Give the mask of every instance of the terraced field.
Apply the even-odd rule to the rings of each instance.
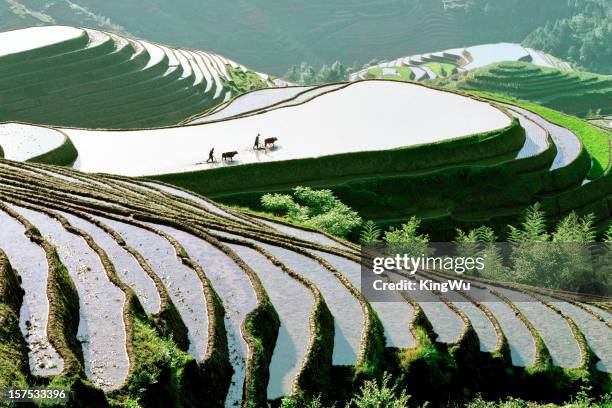
[[[398,364],[416,379],[423,374],[423,350],[432,348],[453,363],[450,372],[462,386],[479,388],[472,376],[504,378],[531,390],[530,382],[537,381],[540,392],[552,392],[561,381],[571,391],[585,378],[598,387],[610,384],[609,343],[612,329],[603,310],[554,293],[543,296],[528,287],[502,287],[488,282],[473,280],[481,294],[469,293],[431,294],[432,298],[415,300],[405,291],[390,302],[368,302],[361,293],[360,257],[356,245],[321,234],[229,210],[195,194],[157,182],[113,176],[91,175],[60,167],[0,160],[0,313],[5,331],[2,344],[23,344],[10,355],[0,346],[0,360],[15,365],[15,370],[0,380],[1,384],[64,384],[72,389],[78,399],[97,404],[180,400],[187,405],[206,397],[212,406],[264,405],[266,401],[303,391],[341,393],[343,387]],[[416,279],[443,279],[438,273],[420,272]],[[166,375],[181,387],[167,385]],[[403,279],[402,275],[388,275],[389,280]]]
[[[482,224],[503,225],[516,219],[527,205],[540,200],[548,216],[553,220],[573,210],[583,214],[592,212],[603,227],[610,216],[609,197],[612,193],[609,134],[580,120],[540,107],[502,98],[502,103],[485,99],[495,95],[470,97],[421,85],[391,81],[372,80],[310,87],[269,88],[244,94],[202,115],[194,115],[181,126],[141,130],[91,130],[8,124],[0,126],[0,137],[7,141],[7,157],[26,159],[47,149],[46,153],[27,160],[35,162],[69,164],[82,171],[149,177],[183,187],[227,203],[259,208],[259,198],[263,192],[285,192],[297,185],[331,188],[340,198],[364,216],[384,224],[395,224],[417,213],[433,237],[447,240],[456,228]],[[278,139],[274,146],[255,150],[251,144],[257,134]],[[238,152],[232,161],[220,160],[221,152]],[[207,152],[215,147],[215,163],[206,162]],[[39,141],[38,151],[30,151],[35,144],[31,140]],[[445,121],[438,120],[439,112],[444,112]],[[65,142],[56,148],[61,136]]]
[[[154,175],[223,168],[228,166],[219,160],[220,152],[237,150],[238,155],[230,164],[240,164],[294,160],[372,150],[384,150],[455,139],[464,136],[498,130],[510,126],[511,120],[507,115],[485,103],[450,93],[436,91],[422,86],[384,81],[371,81],[359,83],[324,86],[294,95],[299,88],[283,88],[257,91],[257,95],[281,94],[267,100],[273,102],[257,109],[251,93],[239,97],[223,109],[213,112],[209,121],[206,116],[195,120],[197,125],[146,130],[118,131],[63,129],[80,153],[74,168],[89,172],[103,172],[133,176]],[[279,137],[279,143],[272,149],[253,150],[252,143],[258,132],[264,137]],[[443,106],[447,108],[446,121],[432,121],[435,109]],[[217,162],[206,163],[207,153],[213,146],[217,152]],[[334,120],[334,129],[328,129],[326,119]],[[114,158],[111,162],[103,158],[112,152]],[[395,129],[405,128],[409,138]],[[401,113],[406,109],[410,111],[409,117]],[[387,106],[380,101],[391,101]],[[381,132],[385,137],[374,137]],[[347,143],[345,137],[350,137],[351,142]],[[239,113],[234,115],[234,105]],[[227,117],[222,116],[227,108]],[[317,116],[317,121],[308,120]]]
[[[609,224],[612,207],[612,170],[609,132],[574,117],[498,95],[474,92],[470,94],[393,80],[367,80],[310,87],[274,87],[275,82],[215,53],[175,48],[95,30],[55,26],[0,33],[0,121],[0,173],[0,386],[69,387],[72,399],[88,406],[232,406],[252,407],[277,406],[282,396],[323,394],[331,401],[343,401],[367,379],[379,377],[384,371],[396,373],[415,400],[437,403],[465,393],[563,400],[587,384],[598,392],[612,388],[610,305],[595,297],[579,300],[569,294],[470,278],[472,291],[429,292],[419,297],[408,291],[397,291],[386,301],[369,301],[363,290],[359,246],[319,232],[234,210],[205,198],[257,208],[264,192],[286,192],[296,185],[328,188],[365,218],[392,225],[418,214],[432,238],[447,238],[457,227],[506,225],[536,200],[552,220],[574,211],[594,214],[599,227]],[[411,57],[373,70],[385,78],[394,69],[404,80],[443,77],[458,69],[476,69],[502,57],[570,69],[552,58],[514,44],[479,46]],[[383,275],[385,282],[441,280],[449,277],[436,271],[420,271],[412,277],[400,272]],[[558,77],[560,83],[583,74],[561,74],[520,64],[498,64],[505,70],[539,70],[547,83]],[[257,135],[276,138],[275,144],[255,150],[252,143]],[[233,160],[220,160],[221,153],[237,152]],[[216,161],[205,162],[210,148],[215,148]],[[458,8],[462,2],[447,1],[443,7]]]
[[[350,75],[350,81],[376,78],[419,81],[440,79],[459,73],[466,73],[488,65],[505,61],[523,61],[540,67],[555,68],[562,72],[571,72],[572,68],[567,62],[561,61],[551,55],[516,44],[511,43],[480,44],[472,47],[450,49],[443,51],[411,55],[384,62],[358,71]]]
[[[436,84],[456,89],[473,90],[484,90],[534,102],[557,110],[582,117],[599,112],[604,115],[612,112],[612,77],[582,72],[567,72],[561,69],[538,66],[524,62],[501,62],[467,72],[460,73],[436,82]]]
[[[259,90],[238,97],[205,115],[195,117],[183,127],[131,132],[88,131],[64,129],[77,146],[80,155],[75,167],[82,170],[147,176],[187,188],[228,203],[258,208],[262,192],[286,192],[296,185],[331,188],[341,199],[367,217],[383,223],[397,223],[415,213],[425,220],[427,227],[438,238],[445,239],[454,226],[468,226],[486,223],[503,225],[514,220],[528,204],[541,200],[547,214],[553,219],[574,210],[585,214],[592,211],[603,226],[610,216],[608,198],[611,193],[609,135],[604,131],[557,112],[502,98],[503,103],[477,98],[470,100],[452,93],[432,91],[429,87],[392,81],[361,81],[355,83]],[[217,152],[236,150],[239,155],[230,163],[205,163],[206,152],[213,146]],[[262,137],[274,136],[280,138],[274,148],[254,151],[251,146],[253,135],[261,132]],[[97,155],[99,151],[111,152],[117,146],[124,146],[111,163]],[[326,126],[327,121],[307,121],[303,117],[331,117],[336,125],[332,130]],[[445,112],[446,121],[434,120],[438,112]],[[185,153],[181,146],[198,146]],[[134,161],[134,152],[141,152],[142,158]],[[457,195],[458,185],[465,194]],[[395,129],[406,129],[405,135]],[[350,135],[350,144],[343,136]]]
[[[31,28],[0,33],[0,121],[9,121],[92,128],[133,128],[172,125],[223,102],[241,92],[275,85],[267,75],[255,72],[229,59],[214,53],[189,49],[179,49],[96,30],[57,26]]]

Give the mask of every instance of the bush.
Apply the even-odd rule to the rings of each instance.
[[[374,221],[369,220],[364,223],[362,227],[362,231],[360,237],[360,242],[363,244],[369,244],[376,243],[380,242],[381,230]]]
[[[376,380],[367,380],[360,389],[360,395],[355,396],[346,407],[367,408],[404,408],[408,406],[408,401],[410,397],[402,389],[398,396],[397,384],[391,385],[389,384],[391,377],[386,373],[384,373],[380,386]]]
[[[513,226],[508,226],[510,230],[509,237],[509,242],[520,243],[524,243],[543,242],[548,241],[549,237],[546,226],[546,220],[544,212],[540,210],[540,203],[535,203],[525,211],[524,220],[521,225],[523,229],[518,229]]]
[[[401,225],[399,229],[393,227],[384,234],[384,240],[389,244],[427,244],[429,241],[429,237],[426,233],[425,235],[419,234],[418,230],[420,226],[421,220],[414,216],[409,219],[409,221]]]
[[[293,188],[293,197],[286,194],[266,194],[261,197],[261,204],[265,209],[278,215],[286,216],[291,221],[295,221],[314,228],[322,230],[339,237],[345,238],[352,232],[361,226],[362,220],[358,214],[342,202],[329,190],[314,190],[308,187],[298,187]]]

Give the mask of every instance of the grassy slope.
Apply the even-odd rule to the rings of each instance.
[[[436,75],[440,77],[444,77],[449,75],[455,70],[455,66],[451,64],[447,63],[442,63],[433,62],[425,64],[425,66],[431,69]]]
[[[468,72],[464,72],[445,79],[435,81],[440,85],[460,89],[468,90],[489,91],[531,101],[561,111],[583,117],[590,112],[601,110],[603,114],[609,112],[612,107],[612,76],[599,75],[586,72],[565,72],[555,68],[546,68],[523,62],[500,62]]]
[[[476,95],[492,99],[499,101],[512,103],[530,110],[540,115],[550,121],[573,131],[580,139],[593,160],[593,165],[587,177],[592,180],[602,175],[610,166],[610,141],[612,137],[612,133],[596,127],[578,118],[538,105],[534,103],[520,100],[513,98],[487,92],[477,91],[473,91],[469,93]]]

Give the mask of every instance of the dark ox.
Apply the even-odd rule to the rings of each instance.
[[[230,152],[226,152],[222,153],[222,161],[227,161],[225,160],[233,161],[233,157],[239,153],[236,151],[232,151]]]
[[[265,148],[267,148],[269,146],[274,146],[275,143],[278,139],[275,137],[269,137],[271,138],[266,138],[264,141]]]

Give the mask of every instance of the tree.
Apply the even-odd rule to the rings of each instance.
[[[429,236],[426,234],[420,234],[418,230],[422,221],[415,216],[413,216],[398,229],[394,227],[384,233],[384,240],[388,245],[387,249],[390,253],[416,255],[422,255],[431,254],[432,252],[428,245],[429,241]]]
[[[596,242],[596,233],[593,226],[596,217],[592,214],[589,214],[583,217],[579,217],[575,212],[571,212],[568,216],[563,219],[557,226],[552,236],[552,241],[559,243],[580,243],[584,244]]]
[[[457,246],[457,256],[464,257],[474,257],[478,256],[483,258],[484,268],[481,270],[472,269],[470,273],[476,276],[484,277],[489,279],[503,281],[512,281],[510,271],[504,264],[500,248],[496,243],[497,237],[494,231],[489,227],[485,226],[481,226],[466,233],[460,229],[457,229],[457,235],[455,239]]]
[[[318,72],[310,65],[303,61],[299,66],[295,65],[291,66],[284,76],[284,78],[290,82],[296,83],[302,85],[309,85],[330,83],[339,82],[347,80],[349,71],[340,61],[336,61],[331,66],[323,65]]]
[[[609,243],[607,244],[612,244],[612,224],[610,224],[604,236],[604,242]]]
[[[544,242],[548,241],[550,237],[548,233],[547,234],[545,213],[540,210],[540,203],[535,203],[526,210],[524,215],[524,219],[521,225],[521,230],[513,226],[508,226],[510,230],[509,237],[509,241],[515,243],[521,243]]]
[[[413,216],[398,229],[394,227],[384,233],[384,241],[390,244],[413,244],[411,243],[420,244],[425,244],[429,242],[429,236],[426,234],[419,234],[418,230],[422,221],[415,216]]]
[[[363,244],[371,244],[380,242],[381,231],[375,222],[369,220],[363,223],[362,230],[360,237],[360,242]]]

